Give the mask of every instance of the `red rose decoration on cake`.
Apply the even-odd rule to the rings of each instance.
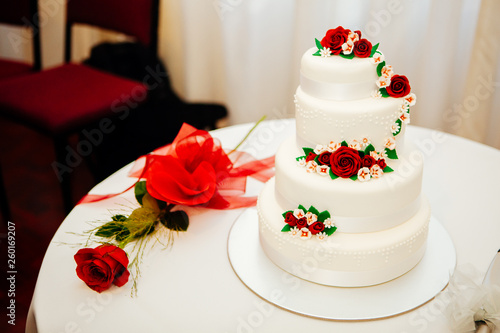
[[[402,75],[393,75],[391,78],[390,85],[386,87],[387,94],[392,97],[404,97],[408,95],[411,91],[411,89],[408,78],[406,76]]]
[[[292,227],[297,225],[297,219],[293,214],[292,212],[287,212],[285,218],[285,222],[291,226]]]
[[[377,164],[379,165],[382,170],[387,166],[385,159],[379,159],[378,161],[377,159]]]
[[[370,56],[372,50],[372,46],[371,42],[366,39],[359,39],[361,40],[355,42],[353,51],[355,56],[362,58],[366,58]]]
[[[296,226],[300,229],[304,227],[307,227],[307,219],[305,217],[301,217],[303,218],[297,219],[296,224]]]
[[[313,223],[309,226],[309,231],[314,235],[318,234],[320,232],[324,231],[325,227],[323,223],[318,221]]]
[[[320,164],[330,166],[330,161],[331,153],[329,152],[324,152],[319,155],[318,160]]]
[[[311,152],[307,155],[306,159],[306,163],[307,162],[314,160],[316,157],[318,155],[312,152]]]
[[[95,249],[89,248],[80,249],[74,256],[77,266],[76,271],[79,278],[88,285],[92,289],[100,293],[110,288],[112,284],[121,287],[128,281],[130,274],[127,268],[129,261],[125,252],[120,248],[113,245],[106,244],[96,247]]]
[[[376,160],[371,156],[369,155],[365,155],[362,159],[362,163],[361,163],[363,167],[367,167],[369,168],[375,164],[376,164]]]
[[[341,26],[337,27],[338,28],[328,30],[325,35],[321,41],[321,45],[325,48],[329,48],[332,54],[337,55],[341,53],[342,49],[342,45],[347,41],[350,30],[349,29],[345,29]]]
[[[357,150],[349,147],[341,146],[331,155],[331,169],[334,174],[340,177],[344,178],[348,178],[353,176],[357,174],[361,166],[361,159]]]

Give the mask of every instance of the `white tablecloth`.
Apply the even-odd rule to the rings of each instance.
[[[218,333],[241,332],[399,332],[451,332],[443,312],[450,300],[439,297],[410,312],[385,319],[352,322],[323,320],[298,315],[274,306],[257,296],[240,281],[231,268],[227,254],[227,239],[231,227],[243,209],[223,211],[200,209],[188,209],[190,220],[189,230],[176,236],[174,246],[166,250],[160,245],[155,246],[145,257],[142,264],[137,296],[130,297],[130,283],[120,288],[114,287],[101,294],[92,291],[76,276],[73,256],[79,248],[62,244],[83,242],[84,238],[73,235],[93,228],[92,221],[106,221],[114,212],[130,212],[137,203],[130,191],[118,197],[95,203],[78,205],[67,217],[60,227],[47,250],[39,275],[32,302],[26,331],[43,333],[66,332],[210,332]],[[425,155],[423,190],[430,200],[433,216],[444,225],[454,242],[457,253],[457,269],[471,265],[480,275],[485,273],[492,259],[500,247],[500,151],[468,140],[436,131],[410,126],[406,133],[407,139],[415,142]],[[274,154],[282,140],[295,133],[293,119],[263,122],[246,141],[242,148],[260,159]],[[130,166],[126,166],[94,188],[91,193],[107,193],[121,191],[133,183],[135,179],[126,177]],[[230,127],[212,132],[214,136],[220,138],[225,148],[233,148],[251,128],[249,124]],[[262,185],[257,182],[249,182],[248,191],[257,195]]]

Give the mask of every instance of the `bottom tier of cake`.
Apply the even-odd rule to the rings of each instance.
[[[311,237],[306,239],[290,232],[281,232],[285,224],[282,214],[287,211],[297,207],[281,207],[276,198],[274,177],[265,186],[259,197],[258,206],[260,243],[265,253],[277,266],[290,273],[306,280],[325,285],[344,287],[358,287],[374,285],[386,282],[403,275],[414,267],[421,259],[425,253],[430,212],[430,207],[426,197],[422,196],[420,207],[414,216],[400,225],[381,231],[365,233],[346,233],[339,229],[321,241],[319,237]],[[322,207],[316,207],[320,212]],[[335,216],[331,217],[335,222]]]

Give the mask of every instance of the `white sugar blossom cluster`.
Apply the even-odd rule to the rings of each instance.
[[[300,228],[295,226],[290,229],[289,233],[291,237],[297,237],[303,240],[311,239],[314,236],[320,241],[324,241],[328,236],[326,231],[320,232],[315,235],[313,235],[309,228],[305,227]],[[295,209],[293,213],[296,218],[299,219],[305,217],[307,220],[308,226],[316,222],[317,222],[317,215],[311,212],[304,213],[303,209]],[[326,218],[323,222],[325,229],[336,227],[333,218]]]
[[[373,179],[377,179],[381,177],[384,173],[382,169],[378,164],[373,164],[370,168],[366,167],[359,169],[358,174],[358,180],[363,181],[361,182],[367,181],[373,178]]]
[[[416,104],[416,97],[414,93],[411,93],[405,97],[403,102],[399,110],[399,118],[403,124],[404,123],[409,124],[410,122],[410,107]]]
[[[378,88],[385,88],[389,86],[390,86],[392,75],[393,77],[394,73],[392,69],[392,66],[388,65],[382,67],[381,71],[381,75],[376,82]]]
[[[332,55],[331,52],[330,48],[324,48],[320,49],[320,56],[323,57],[330,57]]]
[[[378,64],[384,61],[385,61],[385,57],[382,52],[381,53],[378,49],[370,60],[374,63],[372,64]]]
[[[382,94],[381,94],[380,90],[374,90],[371,95],[372,98],[378,99],[382,98]]]
[[[345,55],[351,54],[354,48],[354,43],[359,40],[359,35],[356,33],[351,31],[350,33],[349,31],[348,37],[346,42],[342,44],[342,50]]]

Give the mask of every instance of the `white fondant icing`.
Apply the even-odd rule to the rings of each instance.
[[[430,209],[427,199],[424,197],[416,214],[405,222],[392,228],[377,232],[357,233],[344,233],[340,228],[323,242],[313,238],[304,241],[298,237],[292,237],[289,233],[280,231],[285,224],[281,214],[288,209],[280,205],[276,199],[274,188],[274,180],[270,180],[265,186],[259,198],[258,204],[260,240],[265,252],[277,265],[293,274],[305,279],[318,283],[336,286],[365,286],[381,283],[396,278],[416,265],[423,255],[425,250],[428,224],[430,217]],[[320,212],[324,208],[317,205],[316,207]]]
[[[374,89],[376,89],[376,82],[378,78],[376,71],[376,66],[370,58],[361,58],[355,57],[352,59],[345,59],[339,56],[323,57],[315,56],[311,55],[316,52],[316,48],[311,48],[304,53],[301,60],[301,74],[309,79],[321,82],[346,84],[364,82],[372,82],[373,84],[369,89],[364,91],[363,97],[369,97]]]
[[[317,98],[305,93],[299,86],[295,94],[297,136],[305,143],[314,146],[318,144],[327,144],[331,141],[339,142],[346,140],[368,138],[377,151],[382,150],[386,139],[393,136],[392,131],[392,126],[399,117],[399,110],[405,99],[399,98],[384,98],[376,99],[371,97],[352,101],[335,101]],[[402,149],[405,124],[403,124],[403,129],[396,137],[396,148],[398,152]]]
[[[413,145],[404,143],[405,120],[400,129],[395,124],[403,109],[404,98],[382,98],[377,86],[378,77],[373,59],[361,58],[345,59],[339,56],[321,57],[312,55],[316,51],[312,47],[303,56],[301,62],[301,83],[295,94],[297,136],[284,141],[275,156],[276,175],[265,186],[258,200],[260,242],[264,251],[275,264],[290,273],[310,281],[328,285],[350,287],[374,285],[396,278],[414,267],[421,259],[425,251],[430,210],[427,200],[421,193],[423,165],[423,156]],[[395,171],[389,173],[365,168],[358,172],[358,180],[339,178],[332,180],[328,175],[326,167],[317,165],[315,161],[295,160],[304,154],[301,147],[313,148],[318,153],[324,149],[336,149],[343,140],[358,150],[371,142],[377,152],[395,148],[399,159],[395,160],[385,158],[388,166]],[[311,235],[307,228],[294,232],[280,232],[285,225],[282,214],[286,211],[296,209],[298,205],[313,206],[320,211],[328,210],[338,231],[322,240],[316,235]]]
[[[396,171],[389,173],[384,173],[379,179],[372,179],[366,182],[354,181],[350,179],[339,178],[332,180],[329,176],[323,177],[314,173],[308,173],[304,168],[297,165],[295,158],[304,154],[302,150],[297,148],[294,138],[292,137],[282,143],[275,157],[276,190],[293,208],[300,204],[307,206],[312,205],[319,209],[328,210],[333,215],[339,217],[338,221],[342,224],[343,218],[348,224],[348,218],[365,218],[377,223],[380,228],[388,228],[409,218],[414,204],[420,195],[423,167],[423,156],[411,143],[397,160],[386,159],[388,165]],[[366,227],[367,222],[348,226],[348,232],[367,232],[362,228]],[[368,231],[373,231],[377,227],[370,227]],[[396,218],[396,222],[389,219]],[[411,212],[403,212],[407,209]]]

